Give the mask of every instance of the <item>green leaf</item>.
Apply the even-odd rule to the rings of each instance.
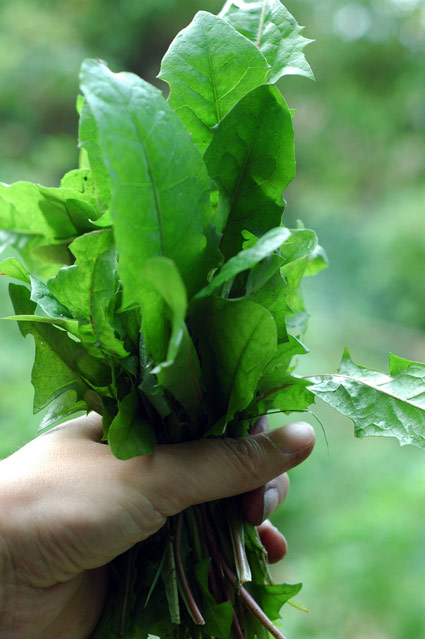
[[[30,275],[31,287],[31,300],[38,304],[43,311],[51,318],[60,319],[72,319],[72,314],[69,309],[61,304],[52,293],[44,282],[38,278]]]
[[[18,280],[23,282],[27,284],[31,284],[30,276],[28,272],[20,262],[15,258],[8,258],[0,262],[0,275],[4,275]]]
[[[201,370],[198,356],[189,333],[185,325],[183,325],[183,335],[176,355],[172,364],[162,369],[158,375],[158,380],[161,386],[170,392],[183,407],[191,419],[195,424],[199,425],[204,415],[203,405],[204,395],[201,385]]]
[[[200,301],[191,320],[191,327],[195,336],[199,341],[199,347],[203,368],[203,382],[209,393],[208,399],[211,409],[218,419],[224,417],[225,423],[233,418],[236,413],[247,407],[253,398],[257,383],[265,366],[273,356],[276,350],[276,327],[272,317],[266,309],[254,303],[245,301],[232,301],[211,297]]]
[[[254,302],[266,308],[273,317],[276,323],[278,342],[286,341],[288,338],[286,323],[288,318],[292,315],[292,308],[288,306],[287,299],[287,284],[280,272],[276,272],[272,277],[267,280],[259,290],[249,296],[249,301]]]
[[[258,388],[260,395],[257,400],[259,408],[259,412],[266,412],[272,408],[276,408],[285,413],[298,412],[305,411],[314,401],[314,395],[309,389],[311,382],[301,378],[287,375],[282,375],[277,368],[273,373],[263,377],[260,381]]]
[[[99,142],[97,123],[92,113],[86,100],[82,97],[83,101],[79,122],[79,146],[82,151],[87,153],[95,187],[98,208],[102,213],[108,210],[111,195],[111,185],[109,175],[103,159],[102,152]]]
[[[390,375],[385,374],[356,365],[346,349],[338,374],[317,376],[309,378],[314,384],[308,388],[316,395],[354,421],[356,437],[373,436],[385,436],[396,437],[401,445],[412,444],[425,450],[425,365],[390,355]]]
[[[110,208],[114,224],[114,234],[120,258],[120,271],[124,287],[124,306],[140,303],[142,296],[138,286],[140,270],[149,257],[163,256],[174,259],[191,296],[205,283],[211,264],[218,256],[214,247],[207,246],[207,233],[211,225],[210,182],[199,152],[190,140],[189,135],[181,121],[164,99],[160,91],[133,74],[125,73],[114,74],[104,65],[92,59],[83,64],[81,72],[81,86],[97,126],[99,145],[110,178],[112,194]]]
[[[297,595],[301,589],[302,585],[300,584],[285,584],[272,585],[266,584],[251,584],[252,592],[256,601],[266,614],[272,621],[278,619],[280,615],[280,611],[283,605],[290,599]]]
[[[48,288],[58,300],[72,311],[75,316],[79,319],[80,329],[79,335],[85,345],[97,356],[96,350],[98,346],[105,352],[118,357],[124,357],[128,355],[121,340],[116,336],[113,321],[114,306],[118,289],[118,268],[111,230],[106,229],[91,232],[78,237],[70,246],[71,252],[75,255],[76,261],[72,266],[60,270],[56,276],[48,281]]]
[[[85,392],[90,388],[86,382],[93,382],[101,387],[107,384],[109,371],[85,352],[82,348],[63,331],[53,326],[31,321],[19,322],[19,328],[24,336],[32,333],[36,346],[36,352],[32,375],[32,382],[35,390],[34,397],[34,414],[42,409],[63,392],[72,388],[76,391],[76,401],[83,401]],[[34,312],[36,305],[30,299],[30,292],[24,286],[11,284],[8,289],[16,312],[22,315],[30,315]]]
[[[202,11],[197,13],[191,24],[178,34],[162,60],[159,78],[166,81],[170,86],[169,102],[191,133],[193,141],[203,153],[207,147],[212,137],[212,129],[231,109],[242,97],[258,86],[266,83],[269,67],[264,57],[257,47],[239,33],[229,24],[218,17],[206,12]]]
[[[142,326],[148,353],[153,355],[156,367],[152,372],[157,373],[165,366],[169,365],[173,362],[179,348],[182,338],[187,305],[187,299],[186,290],[180,274],[172,260],[162,257],[155,257],[146,261],[139,272],[139,290],[144,293],[141,298]]]
[[[213,294],[218,288],[241,272],[250,269],[266,257],[274,252],[287,240],[290,235],[290,231],[282,226],[271,230],[264,235],[255,245],[242,251],[227,261],[216,276],[212,280],[209,285],[200,291],[195,297],[195,299],[207,296]]]
[[[44,316],[40,316],[29,314],[20,314],[22,315],[17,315],[0,318],[3,320],[12,320],[20,322],[28,322],[28,321],[54,325],[57,326],[78,337],[79,333],[78,327],[78,323],[76,320],[72,320],[53,318]]]
[[[143,415],[142,408],[138,399],[137,392],[133,390],[122,401],[118,403],[118,413],[111,423],[108,433],[108,439],[109,445],[114,455],[118,458],[124,460],[141,455],[147,455],[152,454],[156,441],[152,426]]]
[[[227,258],[238,252],[242,244],[242,231],[247,230],[259,236],[280,225],[284,206],[282,193],[295,174],[294,143],[292,121],[287,105],[275,87],[263,86],[251,92],[240,101],[216,127],[211,143],[205,154],[205,161],[212,178],[218,186],[227,206],[228,213],[220,247]]]
[[[267,60],[271,68],[268,81],[275,84],[283,75],[300,75],[314,79],[313,73],[303,54],[304,47],[312,41],[305,38],[300,34],[303,28],[298,25],[294,18],[282,4],[279,0],[263,0],[255,2],[249,2],[242,0],[227,0],[219,15],[246,37],[256,44]]]
[[[38,430],[43,430],[48,428],[78,412],[87,411],[86,401],[78,399],[78,392],[74,389],[67,389],[55,398],[48,408],[39,426]]]

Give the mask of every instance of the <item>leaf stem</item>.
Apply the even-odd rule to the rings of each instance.
[[[194,598],[193,594],[189,585],[183,565],[181,554],[182,527],[183,521],[183,516],[181,513],[177,518],[175,534],[175,558],[177,571],[184,594],[186,598],[190,613],[195,624],[200,625],[204,625],[205,621]]]
[[[256,45],[259,49],[261,42],[261,38],[263,34],[264,25],[266,9],[267,8],[268,0],[263,0],[263,4],[257,35]]]
[[[275,639],[287,639],[271,621],[267,616],[244,586],[239,589],[238,593],[245,606],[254,614],[261,623]],[[226,575],[231,582],[235,585],[237,584],[237,578],[225,563],[223,561],[223,568]]]
[[[134,557],[134,547],[127,554],[126,560],[125,575],[125,580],[123,600],[121,613],[120,624],[120,628],[119,630],[120,636],[124,636],[125,632],[126,619],[128,606],[129,595],[130,587],[132,562]]]

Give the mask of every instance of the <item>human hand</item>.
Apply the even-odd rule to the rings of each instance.
[[[179,444],[157,446],[154,455],[123,461],[116,459],[106,445],[100,443],[102,430],[100,417],[92,414],[61,425],[37,438],[0,463],[0,512],[8,514],[0,520],[0,570],[2,577],[0,588],[0,639],[85,639],[89,637],[101,613],[107,590],[107,564],[117,556],[159,530],[168,518],[192,505],[249,492],[242,499],[244,515],[254,524],[260,523],[263,513],[263,485],[274,490],[274,505],[284,498],[288,482],[282,474],[305,459],[314,446],[314,430],[309,426],[298,422],[268,433],[260,432],[247,438],[202,440]],[[283,543],[278,533],[263,527],[263,537],[270,551]]]

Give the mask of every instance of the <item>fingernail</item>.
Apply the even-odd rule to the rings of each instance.
[[[279,505],[280,501],[280,496],[278,490],[274,487],[270,487],[264,492],[263,499],[263,514],[262,521],[264,521],[270,517],[273,512],[275,512]]]
[[[271,431],[269,435],[282,452],[286,454],[294,454],[306,450],[311,449],[315,441],[315,432],[311,425],[303,422],[294,422],[275,430]]]

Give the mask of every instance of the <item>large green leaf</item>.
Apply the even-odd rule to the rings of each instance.
[[[241,232],[246,229],[259,237],[272,228],[280,225],[284,206],[283,191],[292,179],[295,173],[294,140],[291,116],[288,107],[276,88],[269,86],[263,86],[254,90],[242,99],[216,127],[212,141],[205,154],[205,161],[211,176],[217,184],[227,205],[228,213],[221,243],[221,249],[226,257],[230,257],[239,251],[242,245]]]
[[[79,145],[87,154],[94,181],[98,207],[101,212],[107,211],[111,195],[111,188],[109,175],[104,162],[101,149],[99,143],[98,133],[96,120],[91,112],[87,102],[84,101],[82,107],[79,123]]]
[[[348,417],[354,421],[356,437],[373,436],[387,436],[396,437],[401,445],[412,444],[425,450],[425,365],[390,355],[390,374],[388,375],[356,365],[346,349],[338,374],[317,376],[309,378],[314,383],[309,390]]]
[[[247,407],[253,398],[258,381],[264,368],[273,356],[276,350],[277,337],[275,324],[271,315],[266,309],[254,303],[245,301],[231,301],[219,298],[212,297],[201,300],[191,319],[194,334],[199,341],[200,354],[203,367],[204,383],[209,393],[209,401],[212,411],[218,419],[223,418],[218,428],[222,428],[238,412]]]
[[[81,68],[81,87],[97,126],[98,141],[109,176],[112,190],[110,208],[114,224],[114,234],[120,257],[120,271],[124,287],[124,304],[140,303],[142,295],[138,286],[140,270],[148,258],[156,256],[169,257],[175,261],[191,295],[205,283],[207,274],[211,267],[207,243],[211,212],[210,195],[210,182],[199,152],[190,140],[189,134],[176,114],[165,101],[160,91],[133,74],[125,73],[114,74],[103,64],[94,60],[87,60]]]
[[[314,78],[313,73],[303,54],[304,47],[312,41],[301,36],[302,27],[298,25],[294,18],[279,0],[246,1],[242,0],[227,0],[219,15],[230,23],[241,33],[257,45],[271,66],[269,81],[274,83],[284,75],[299,75]]]
[[[191,24],[179,33],[162,60],[159,77],[170,85],[169,102],[191,133],[194,142],[203,153],[207,147],[212,137],[212,127],[216,125],[242,97],[258,86],[266,83],[269,67],[263,55],[256,46],[240,34],[229,24],[220,18],[209,13],[202,11],[197,13]]]

